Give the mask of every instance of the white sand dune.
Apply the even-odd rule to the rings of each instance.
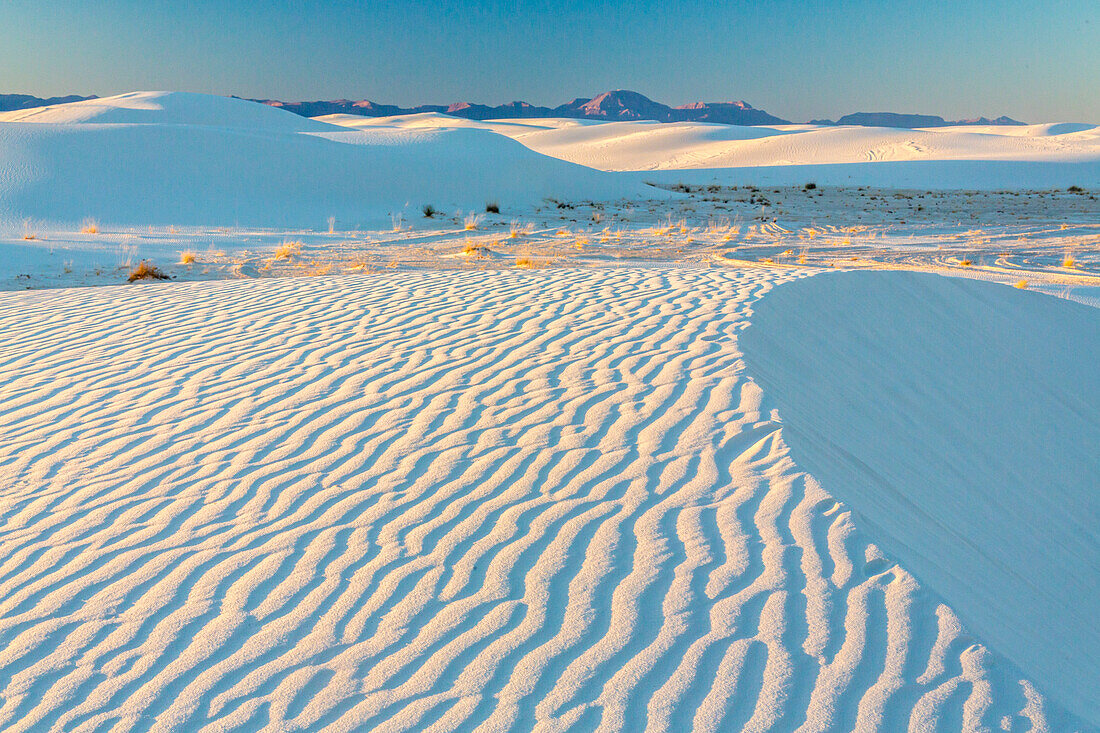
[[[0,122],[25,122],[43,124],[139,124],[205,126],[254,129],[258,132],[323,132],[333,130],[332,126],[249,101],[194,93],[160,91],[156,92],[134,92],[115,96],[57,105],[18,110],[0,113]]]
[[[760,303],[742,340],[751,373],[776,400],[795,459],[839,498],[855,508],[858,523],[919,579],[943,594],[974,634],[1007,656],[1072,710],[1100,725],[1100,630],[1095,619],[1100,606],[1100,496],[1097,492],[1100,457],[1100,312],[1085,305],[996,285],[913,273],[848,273],[814,278],[780,288]]]
[[[795,271],[654,268],[517,272],[443,272],[0,293],[0,726],[8,730],[223,730],[227,729],[516,730],[895,730],[1062,729],[1075,723],[1045,696],[1059,680],[1028,678],[964,629],[939,594],[877,550],[849,511],[790,459],[776,400],[747,376],[738,340],[758,299]]]
[[[653,189],[637,182],[540,155],[503,136],[477,129],[352,131],[299,117],[261,104],[207,95],[149,92],[0,115],[0,222],[13,226],[26,219],[50,225],[69,226],[90,217],[110,225],[203,225],[323,228],[328,217],[336,217],[346,228],[387,222],[391,213],[417,215],[420,204],[431,203],[441,209],[483,210],[488,199],[506,206],[530,206],[549,196],[603,200],[653,195]]]
[[[1035,188],[1072,185],[1100,185],[1100,126],[1080,124],[1051,124],[1024,126],[953,127],[917,129],[800,125],[742,127],[690,122],[669,124],[647,121],[605,123],[573,120],[509,120],[472,122],[434,113],[371,119],[347,115],[322,116],[317,120],[365,130],[391,126],[403,129],[443,129],[479,127],[508,136],[543,154],[607,171],[648,171],[647,180],[670,181],[716,180],[727,183],[790,184],[816,179],[818,183],[933,188]]]

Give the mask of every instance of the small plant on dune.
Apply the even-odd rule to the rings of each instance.
[[[94,219],[88,218],[83,221],[81,225],[81,233],[86,234],[96,234],[100,232],[98,222]]]
[[[1015,288],[1020,289],[1026,289],[1028,286],[1028,282],[1025,278],[1017,281],[1014,285]]]
[[[184,251],[180,253],[180,259],[179,263],[183,265],[187,265],[192,264],[196,262],[197,258],[195,253],[190,251]]]
[[[465,216],[463,222],[465,231],[476,230],[481,220],[480,216],[471,212]]]
[[[968,267],[972,265],[972,261],[969,259],[964,259],[960,260],[960,265],[964,267]]]
[[[533,228],[530,224],[521,225],[518,220],[511,220],[509,227],[509,238],[516,238],[530,234]]]
[[[541,264],[530,257],[525,255],[522,255],[516,258],[515,266],[518,268],[523,268],[528,269],[537,267]]]
[[[403,230],[404,226],[404,218],[402,213],[399,212],[390,214],[392,229],[395,232],[399,232]]]
[[[336,220],[336,216],[330,216],[327,221],[328,225],[328,234],[334,234]]]
[[[1062,264],[1063,268],[1075,268],[1076,264],[1076,258],[1071,254],[1067,253],[1064,258]]]
[[[809,190],[814,190],[817,188],[817,184],[813,182],[809,182],[804,185],[804,190],[811,191]]]
[[[437,211],[432,204],[425,204],[421,210],[425,218],[433,218]]]
[[[1083,193],[1086,191],[1082,187],[1075,185],[1071,185],[1067,190],[1068,192],[1073,193]]]
[[[498,203],[494,202],[487,202],[485,206],[485,212],[493,214],[500,214],[500,209]]]
[[[301,242],[297,241],[285,242],[276,249],[274,256],[274,260],[291,260],[292,257],[300,255],[301,249]]]
[[[484,245],[466,240],[462,253],[466,257],[480,258],[487,252],[488,248]]]
[[[132,283],[136,281],[145,280],[167,280],[170,278],[166,274],[154,265],[146,260],[142,260],[137,266],[130,271],[128,278],[128,282]]]

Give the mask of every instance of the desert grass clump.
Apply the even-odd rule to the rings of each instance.
[[[1015,288],[1020,289],[1026,289],[1028,286],[1028,281],[1025,279],[1019,279],[1014,285]]]
[[[81,233],[86,234],[98,234],[100,230],[98,223],[95,219],[87,218],[81,223]]]
[[[804,185],[804,190],[808,191],[817,189],[817,184],[813,182],[809,182]]]
[[[487,202],[485,206],[485,213],[498,214],[500,213],[499,203],[495,202]]]
[[[425,218],[433,218],[437,211],[432,204],[425,204],[421,210]]]
[[[128,278],[128,282],[132,283],[137,281],[150,280],[168,280],[170,277],[154,265],[146,260],[142,260],[137,266],[130,271]]]
[[[543,264],[526,255],[522,255],[517,257],[515,264],[517,268],[529,269],[538,267]]]
[[[190,251],[184,251],[180,253],[180,259],[179,264],[184,265],[188,265],[196,263],[197,258],[195,253]]]
[[[1071,254],[1067,253],[1063,259],[1062,266],[1070,269],[1075,268],[1076,264],[1076,258]]]
[[[477,229],[482,217],[471,212],[465,216],[463,221],[464,229],[468,231]]]
[[[274,256],[274,260],[290,260],[294,257],[300,255],[302,243],[297,240],[292,242],[285,242],[276,249]]]
[[[509,227],[509,238],[516,238],[530,234],[533,228],[530,224],[523,225],[522,226],[518,220],[511,220]]]
[[[488,248],[484,245],[467,240],[466,240],[462,251],[462,255],[472,258],[481,258],[488,252]]]
[[[971,260],[969,259],[964,259],[960,260],[960,265],[964,267],[969,267],[973,264]]]

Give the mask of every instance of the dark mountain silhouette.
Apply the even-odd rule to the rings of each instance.
[[[17,94],[0,94],[0,111],[8,111],[32,108],[92,99],[97,97],[94,95],[85,97],[85,96],[72,95],[60,97],[40,98],[31,95]]]
[[[376,117],[421,113],[439,113],[473,120],[557,117],[613,121],[650,120],[662,122],[696,121],[734,125],[773,125],[790,123],[742,101],[724,102],[699,102],[673,107],[655,101],[637,92],[615,89],[590,98],[578,98],[557,107],[536,106],[520,101],[494,106],[465,102],[443,105],[423,105],[407,108],[364,100],[346,100],[287,102],[276,100],[250,100],[287,110],[307,118],[340,113]],[[1027,124],[1004,116],[991,119],[984,117],[952,122],[938,116],[882,112],[874,113],[862,112],[843,116],[838,120],[811,120],[811,124],[877,126],[907,128],[959,125],[1020,125]],[[21,94],[0,94],[0,112],[95,99],[96,95],[42,98]]]
[[[1004,116],[993,119],[981,117],[975,119],[956,121],[948,121],[940,116],[883,112],[870,113],[861,112],[843,116],[834,122],[829,120],[812,120],[812,124],[870,126],[879,127],[911,128],[923,128],[964,125],[1022,125],[1027,124]]]

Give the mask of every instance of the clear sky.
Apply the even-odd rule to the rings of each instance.
[[[1027,121],[1100,121],[1100,0],[884,0],[804,0],[617,2],[574,0],[520,2],[497,0],[330,2],[177,0],[0,0],[0,91],[48,96],[71,93],[105,95],[136,90],[169,89],[291,100],[353,98],[405,105],[472,101],[495,104],[518,99],[549,106],[616,88],[633,89],[668,104],[741,99],[778,116],[798,121],[859,111],[920,112],[954,118],[1006,114]]]

